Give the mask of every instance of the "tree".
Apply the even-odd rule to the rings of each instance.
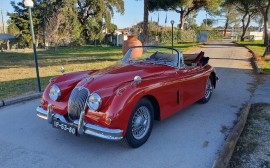
[[[189,15],[186,19],[186,24],[185,22],[186,26],[186,29],[193,29],[193,30],[198,28],[197,24],[196,23],[196,18],[198,14],[197,13],[193,13]],[[179,26],[180,28],[180,25]]]
[[[184,26],[186,18],[192,13],[196,13],[197,12],[201,9],[204,8],[208,11],[212,12],[217,10],[217,8],[221,2],[221,0],[183,0],[179,1],[175,0],[155,0],[157,1],[151,0],[150,3],[150,10],[152,11],[161,9],[166,10],[171,10],[175,11],[180,14],[180,29],[183,30],[184,30]]]
[[[261,31],[263,27],[264,23],[264,21],[263,17],[259,14],[257,14],[254,18],[255,21],[258,25],[258,30]]]
[[[262,16],[263,16],[264,26],[264,44],[267,45],[268,43],[268,25],[269,17],[268,17],[270,5],[270,0],[254,0],[254,2],[253,2],[258,9]]]
[[[143,24],[144,22],[143,27],[143,44],[149,43],[148,42],[148,26],[149,10],[149,0],[144,0],[144,17]]]
[[[117,25],[112,23],[108,26],[110,27],[107,27],[107,31],[109,32],[113,32],[118,29]]]
[[[148,42],[148,30],[149,20],[148,22],[149,18],[149,3],[153,2],[151,1],[157,1],[155,0],[144,0],[144,9],[142,29],[143,30],[142,35],[142,42],[143,44],[147,44]]]
[[[244,41],[246,34],[247,31],[250,24],[251,20],[253,17],[258,11],[254,3],[254,0],[227,0],[226,3],[229,4],[234,5],[239,12],[243,14],[242,19],[242,30],[241,41]]]
[[[203,19],[203,21],[201,27],[204,27],[205,25],[205,28],[210,27],[211,29],[212,25],[213,27],[214,21],[213,19]]]
[[[33,21],[36,36],[37,44],[38,44],[39,39],[43,39],[45,45],[46,41],[56,44],[55,45],[61,44],[65,44],[70,43],[77,40],[81,35],[88,41],[92,39],[100,38],[103,36],[102,32],[106,27],[110,29],[111,19],[115,11],[123,13],[124,11],[124,4],[123,0],[34,0],[34,6],[32,11]],[[24,6],[22,2],[16,3],[11,0],[11,4],[14,9],[14,12],[9,14],[11,22],[15,24],[19,29],[26,44],[30,47],[31,38],[29,24],[29,15],[27,10]]]
[[[8,26],[7,30],[8,28],[8,33],[14,35],[15,36],[19,36],[20,34],[20,30],[16,25],[15,23],[12,23],[9,19],[8,24]]]
[[[22,39],[25,44],[29,47],[32,45],[30,45],[31,39],[30,29],[29,20],[29,14],[27,8],[25,8],[22,2],[18,2],[16,5],[15,1],[10,1],[11,5],[14,9],[14,12],[12,13],[8,13],[8,15],[10,18],[10,22],[16,25],[17,29],[18,28],[22,35]],[[38,32],[38,20],[36,19],[38,14],[37,13],[34,9],[33,11],[33,19],[34,31],[37,32]],[[38,34],[36,37],[36,38],[38,42],[39,37]]]
[[[150,22],[148,24],[148,30],[150,31],[154,31],[160,29],[158,28],[162,28],[158,25],[158,22],[154,21]],[[132,27],[136,29],[136,31],[140,32],[140,30],[143,30],[144,24],[144,22],[142,21],[140,22],[139,22],[135,25]]]
[[[238,19],[239,12],[237,11],[235,6],[231,4],[229,4],[225,3],[221,5],[221,9],[217,14],[217,15],[222,16],[226,18],[225,20],[224,33],[223,35],[226,36],[228,27],[232,24],[238,22],[239,18]]]
[[[98,29],[100,33],[104,27],[109,27],[111,22],[111,18],[114,14],[114,10],[121,13],[122,15],[124,12],[124,4],[123,0],[77,0],[78,15],[78,19],[81,24],[83,28],[82,33],[85,38],[86,42],[89,43],[91,38],[93,38],[93,37],[90,30],[94,28],[95,30],[98,23]],[[93,28],[90,23],[94,21],[96,24]],[[105,23],[102,23],[104,19]]]
[[[61,44],[69,44],[74,41],[78,39],[80,36],[80,23],[78,22],[77,15],[77,10],[75,6],[74,5],[74,1],[72,0],[67,1],[67,0],[62,2],[60,1],[56,1],[49,3],[47,3],[46,13],[47,13],[45,18],[44,19],[44,24],[46,28],[46,30],[44,31],[46,39],[48,40],[48,42],[52,43],[56,46],[55,47]]]

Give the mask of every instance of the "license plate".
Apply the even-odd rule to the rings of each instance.
[[[53,120],[53,123],[52,124],[54,128],[57,128],[68,132],[74,135],[77,135],[77,128],[74,126],[64,123],[60,122],[62,121],[57,120]]]

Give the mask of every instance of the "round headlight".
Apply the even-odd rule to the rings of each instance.
[[[56,85],[55,84],[53,85],[52,86],[50,89],[49,95],[51,99],[55,101],[61,96],[61,92],[60,88]]]
[[[88,102],[89,108],[96,111],[97,109],[98,111],[98,109],[101,105],[102,101],[101,97],[96,93],[92,93],[89,97]]]

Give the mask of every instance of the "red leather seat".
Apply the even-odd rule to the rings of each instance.
[[[203,58],[204,54],[204,53],[202,50],[194,60],[192,63],[197,64],[199,64],[200,63],[202,58]]]

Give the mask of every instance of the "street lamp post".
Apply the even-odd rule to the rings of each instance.
[[[172,49],[174,47],[173,42],[174,42],[173,35],[174,37],[173,30],[174,20],[171,20],[172,30]]]
[[[25,0],[24,3],[25,6],[28,7],[29,15],[30,27],[32,38],[33,48],[35,63],[36,72],[38,87],[38,91],[41,92],[41,87],[39,73],[38,64],[38,60],[36,50],[36,45],[34,31],[33,27],[32,14],[31,9],[33,6],[34,5],[32,0]]]

